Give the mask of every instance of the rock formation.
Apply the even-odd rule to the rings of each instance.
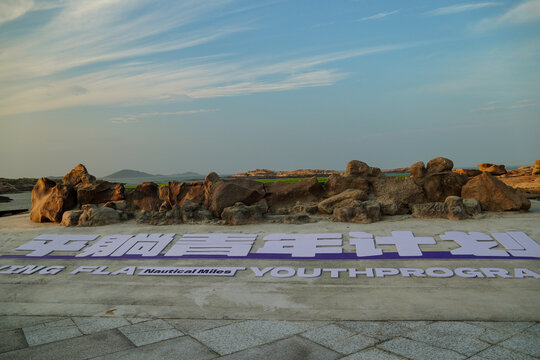
[[[462,198],[473,198],[479,201],[483,211],[490,211],[526,210],[530,209],[531,203],[523,194],[508,186],[494,176],[487,172],[484,173],[471,179],[462,189]]]
[[[501,175],[506,174],[506,170],[504,165],[497,165],[489,163],[482,163],[477,165],[480,171],[485,172],[487,172],[493,175]]]

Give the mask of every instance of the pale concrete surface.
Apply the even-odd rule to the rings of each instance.
[[[294,360],[313,359],[374,360],[417,359],[421,360],[462,359],[534,359],[540,357],[540,322],[463,322],[425,321],[383,322],[349,321],[345,322],[236,320],[150,319],[125,326],[127,320],[119,317],[80,317],[67,319],[48,317],[41,317],[1,316],[0,321],[0,359],[219,359],[236,360],[267,359]],[[500,341],[483,341],[487,333],[501,334]],[[64,328],[74,326],[79,330],[77,335],[71,334],[67,339]],[[44,338],[40,332],[28,330],[36,327],[48,329],[51,335]],[[93,325],[91,334],[82,334],[89,323]]]

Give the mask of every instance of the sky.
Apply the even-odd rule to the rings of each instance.
[[[238,0],[182,0],[167,1],[133,0],[1,0],[0,11],[0,177],[35,177],[63,175],[80,162],[86,165],[90,173],[100,177],[124,168],[168,175],[188,171],[229,174],[255,169],[292,170],[302,168],[343,170],[349,160],[357,159],[384,169],[406,166],[442,155],[453,160],[456,167],[472,167],[482,162],[527,166],[540,156],[540,0],[509,1],[353,0],[244,1]]]

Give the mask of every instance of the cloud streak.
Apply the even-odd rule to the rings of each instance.
[[[385,12],[381,12],[374,15],[369,16],[358,19],[359,22],[371,20],[375,20],[385,18],[385,17],[399,13],[400,10],[393,10],[395,11]]]
[[[484,2],[480,3],[462,4],[438,8],[430,11],[425,14],[432,16],[448,15],[466,12],[472,11],[483,8],[488,7],[497,6],[501,3],[493,2]]]
[[[196,110],[188,110],[172,112],[162,112],[144,113],[128,115],[118,117],[114,117],[110,119],[113,123],[122,123],[124,124],[134,122],[138,122],[142,119],[147,118],[155,118],[167,116],[179,116],[210,112],[218,111],[216,109],[200,109]]]
[[[540,21],[540,0],[529,0],[515,6],[499,17],[490,18],[482,20],[477,26],[477,30],[484,31],[490,30],[494,28],[519,25]]]

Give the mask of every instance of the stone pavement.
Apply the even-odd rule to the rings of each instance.
[[[540,359],[540,323],[536,322],[378,321],[298,321],[155,319],[111,317],[55,317],[33,316],[0,316],[0,359],[225,359],[229,360],[236,359],[342,359],[346,360],[369,359],[438,359]]]

